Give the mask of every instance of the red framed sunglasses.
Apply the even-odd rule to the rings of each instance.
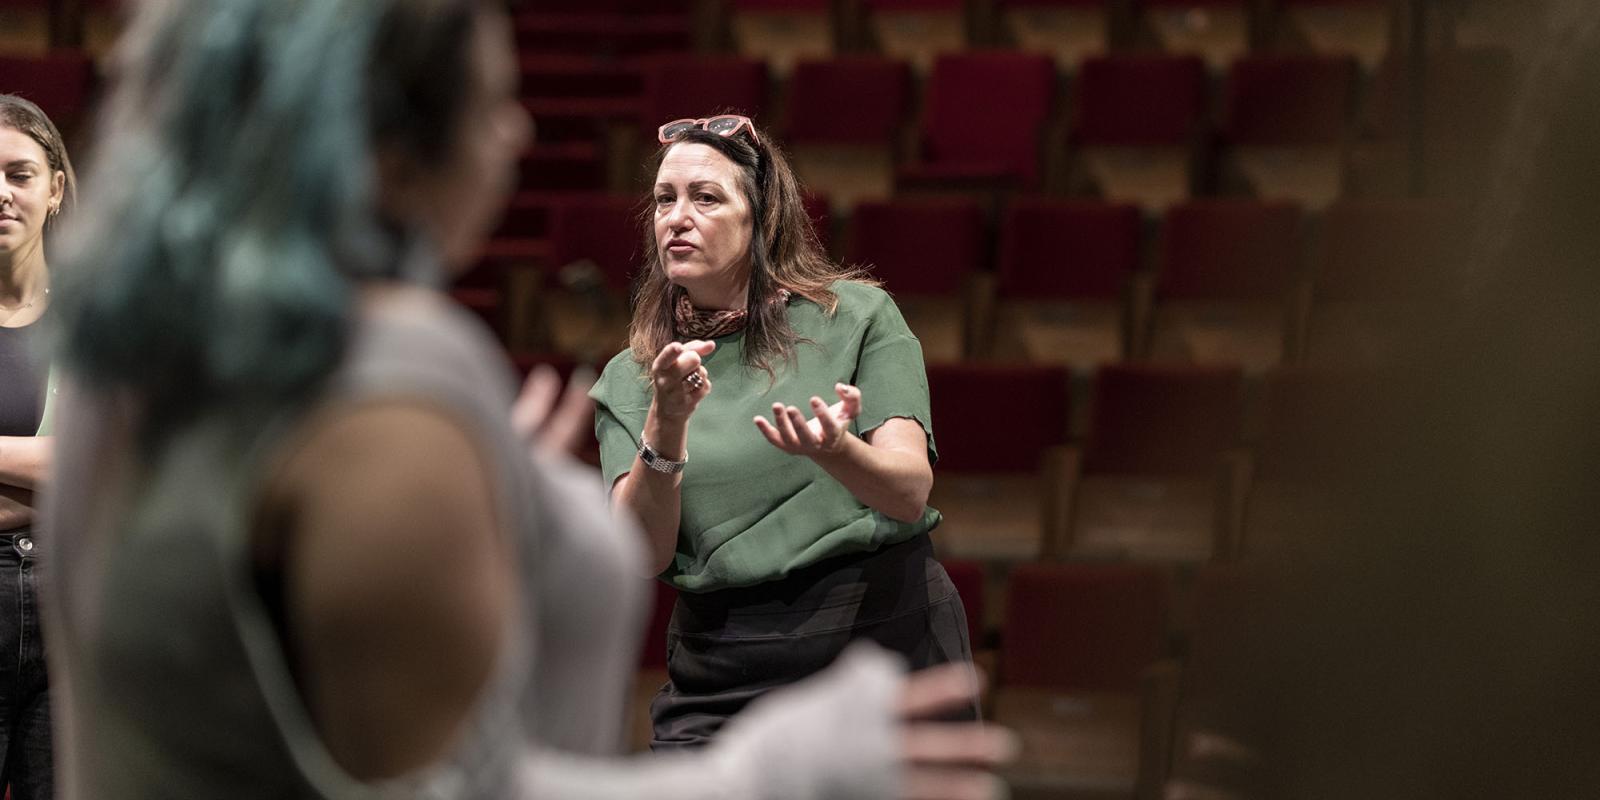
[[[753,122],[749,117],[739,115],[721,115],[699,119],[680,119],[665,123],[658,128],[658,141],[662,144],[670,143],[686,132],[693,129],[702,129],[723,137],[731,137],[742,131],[747,132],[755,143],[761,143]]]

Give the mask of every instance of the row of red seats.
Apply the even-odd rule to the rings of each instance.
[[[768,101],[772,88],[764,63],[735,56],[670,55],[631,65],[595,65],[579,60],[530,56],[524,58],[524,91],[530,108],[556,139],[596,135],[599,120],[631,120],[645,129],[662,120],[735,109],[767,121],[791,146],[876,147],[896,157],[913,107],[922,109],[916,124],[918,153],[900,169],[902,180],[985,177],[1011,179],[1024,188],[1041,186],[1054,121],[1065,116],[1071,148],[1191,148],[1211,136],[1224,145],[1242,147],[1338,146],[1355,138],[1398,139],[1405,129],[1406,89],[1398,64],[1381,70],[1363,106],[1357,104],[1361,80],[1352,59],[1326,56],[1252,56],[1233,63],[1213,104],[1204,67],[1196,57],[1123,55],[1089,58],[1072,86],[1072,103],[1058,108],[1056,72],[1048,58],[1024,53],[993,51],[939,56],[919,97],[907,63],[874,55],[800,61],[790,78],[781,110]],[[1488,123],[1509,97],[1510,61],[1502,51],[1451,51],[1430,59],[1423,109],[1430,140],[1445,144],[1492,135]],[[595,188],[604,185],[603,154],[591,147],[588,185],[576,187],[561,176],[530,172],[528,188]]]
[[[1161,295],[1174,298],[1280,298],[1299,275],[1309,249],[1319,295],[1335,299],[1392,296],[1424,283],[1421,279],[1446,265],[1462,209],[1455,203],[1424,200],[1342,200],[1314,219],[1292,202],[1223,198],[1201,199],[1175,206],[1161,216],[1156,244],[1146,247],[1145,219],[1134,205],[1042,197],[1019,198],[1004,207],[998,227],[998,246],[990,250],[992,236],[982,204],[966,197],[912,197],[859,203],[850,218],[844,261],[867,266],[897,295],[957,294],[970,276],[994,268],[1000,297],[1039,300],[1113,300],[1123,295],[1132,276],[1153,262]],[[545,247],[523,244],[520,251],[555,267],[583,259],[594,261],[610,287],[625,290],[638,264],[643,239],[639,197],[574,194],[522,198],[489,251],[516,254],[518,241],[545,240]],[[814,199],[813,214],[829,239],[824,203]],[[1316,247],[1307,247],[1311,220],[1317,221]]]

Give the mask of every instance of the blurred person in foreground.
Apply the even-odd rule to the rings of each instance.
[[[40,358],[43,348],[42,329],[50,298],[50,272],[45,253],[46,230],[53,228],[75,191],[75,174],[60,131],[34,103],[14,95],[0,94],[0,656],[0,786],[8,786],[16,800],[53,797],[51,717],[46,664],[38,612],[37,570],[43,544],[35,535],[37,492],[43,487],[51,460],[49,370]]]
[[[611,520],[596,478],[555,454],[551,432],[590,412],[581,390],[556,404],[547,374],[531,383],[512,420],[513,385],[486,332],[431,287],[470,258],[501,210],[531,125],[518,101],[508,17],[492,0],[217,0],[141,3],[114,64],[116,80],[60,299],[60,352],[69,384],[59,417],[58,471],[46,518],[61,558],[46,584],[55,684],[64,691],[63,796],[70,798],[653,798],[988,797],[998,788],[985,767],[1011,749],[1005,735],[976,727],[903,722],[963,701],[974,677],[954,669],[905,678],[892,656],[863,648],[818,680],[749,714],[721,747],[692,757],[615,761],[641,613],[639,534]]]
[[[1425,287],[1452,309],[1440,326],[1409,328],[1403,357],[1375,372],[1342,378],[1343,388],[1311,405],[1330,431],[1323,451],[1300,454],[1326,466],[1315,494],[1282,540],[1253,554],[1246,567],[1252,595],[1233,631],[1200,631],[1228,641],[1220,703],[1227,711],[1179,743],[1177,779],[1166,793],[1170,800],[1241,798],[1594,798],[1600,786],[1600,684],[1592,678],[1600,655],[1600,501],[1595,490],[1600,462],[1600,182],[1600,6],[1586,0],[1558,0],[1527,9],[1541,17],[1538,52],[1529,53],[1502,146],[1477,210],[1457,231],[1472,246],[1447,282]]]
[[[927,504],[936,456],[921,347],[888,294],[861,272],[830,263],[817,241],[793,172],[779,148],[747,116],[729,115],[666,122],[657,131],[660,147],[649,164],[652,197],[643,221],[646,258],[636,285],[629,347],[611,360],[593,389],[603,475],[617,507],[638,520],[648,537],[649,570],[679,589],[668,636],[668,682],[652,702],[653,749],[701,746],[752,699],[823,669],[854,641],[870,640],[900,654],[915,668],[972,661],[962,600],[934,554],[928,533],[941,519]],[[964,714],[976,718],[975,698]]]

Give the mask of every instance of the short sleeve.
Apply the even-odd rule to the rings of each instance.
[[[595,434],[599,445],[601,473],[608,491],[619,477],[631,470],[648,407],[648,400],[643,383],[637,379],[638,368],[626,352],[609,362],[589,393],[595,404]]]
[[[931,418],[929,388],[921,344],[906,324],[898,309],[886,293],[874,289],[875,298],[866,320],[854,383],[862,391],[862,411],[856,422],[859,433],[864,434],[879,427],[888,420],[896,417],[912,419],[920,424],[927,436],[928,459],[931,466],[938,460]]]

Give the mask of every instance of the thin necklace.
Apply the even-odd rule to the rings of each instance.
[[[50,294],[50,290],[47,286],[41,294],[37,294],[31,299],[17,307],[11,308],[0,306],[0,310],[7,311],[9,320],[10,317],[32,308],[41,297],[46,297]]]

